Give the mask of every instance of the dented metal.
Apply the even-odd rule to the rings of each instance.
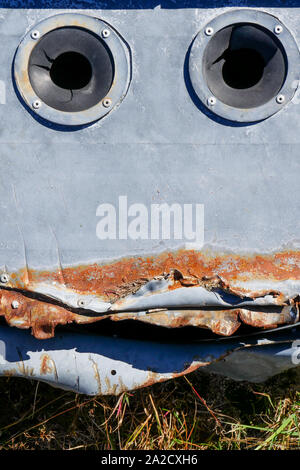
[[[32,327],[32,335],[40,339],[53,337],[56,326],[74,322],[80,324],[90,323],[109,318],[114,321],[127,320],[136,320],[170,328],[188,326],[207,328],[217,334],[229,336],[236,332],[242,323],[261,328],[274,328],[278,325],[295,323],[299,321],[299,303],[296,298],[300,295],[293,291],[290,292],[290,297],[278,291],[268,291],[247,293],[243,290],[233,289],[218,276],[211,278],[186,278],[177,270],[172,270],[170,274],[164,275],[145,283],[141,288],[137,282],[129,289],[135,291],[111,304],[107,303],[107,310],[100,315],[93,309],[93,302],[89,302],[83,295],[77,303],[77,309],[82,308],[81,312],[72,311],[69,305],[60,306],[52,303],[50,298],[43,301],[30,298],[12,290],[4,289],[0,290],[0,316],[3,315],[9,325],[24,329]],[[264,307],[265,311],[258,309]]]
[[[284,297],[295,296],[300,293],[300,254],[299,250],[280,251],[268,253],[241,254],[232,252],[223,254],[214,249],[205,246],[201,251],[197,250],[181,250],[164,252],[160,254],[128,257],[109,263],[95,262],[91,264],[65,267],[60,266],[58,270],[41,270],[33,269],[27,266],[18,271],[10,273],[9,287],[31,290],[51,295],[64,301],[69,293],[91,295],[91,299],[96,299],[100,302],[113,302],[138,288],[156,277],[175,273],[172,285],[174,289],[183,286],[208,286],[212,282],[228,289],[232,289],[234,293],[252,297],[257,297],[273,291],[278,297],[282,293]],[[64,294],[60,292],[60,287],[64,288]]]
[[[82,393],[114,394],[176,377],[201,368],[241,379],[258,381],[297,365],[292,359],[299,336],[300,270],[299,229],[299,150],[300,142],[297,82],[289,92],[295,97],[272,117],[259,122],[238,124],[218,118],[198,102],[191,88],[188,66],[189,52],[195,37],[221,13],[237,10],[235,6],[219,1],[194,3],[186,0],[145,6],[142,2],[124,2],[116,8],[116,3],[109,0],[100,6],[94,0],[72,4],[58,0],[59,12],[49,2],[21,0],[0,11],[1,50],[0,55],[2,74],[0,85],[0,118],[4,124],[0,134],[1,165],[0,206],[0,374],[32,378]],[[102,119],[87,126],[71,127],[77,123],[89,122],[96,117],[92,109],[84,116],[64,115],[55,122],[56,112],[42,107],[29,111],[35,97],[25,69],[29,48],[11,76],[14,55],[22,46],[36,41],[29,33],[39,25],[41,35],[54,25],[63,26],[64,15],[57,17],[58,13],[66,14],[73,27],[84,12],[90,19],[82,25],[109,26],[122,43],[123,67],[117,69],[113,89],[119,90],[111,114],[104,105],[99,115]],[[204,205],[204,246],[188,238],[151,236],[150,230],[135,237],[129,229],[137,207],[149,209],[152,204]],[[299,48],[300,38],[299,1],[274,1],[271,6],[265,2],[256,2],[249,10],[265,11],[292,34]],[[99,238],[97,232],[100,204],[114,206],[116,218],[115,237]],[[129,320],[132,336],[129,340],[115,335]],[[180,332],[178,344],[169,343],[171,329]],[[121,195],[129,204],[121,215],[118,204]],[[134,325],[141,325],[150,337],[140,338]],[[190,327],[199,337],[199,343],[189,340]],[[155,341],[154,326],[159,328],[164,339]],[[248,10],[249,1],[238,1],[239,9]],[[110,336],[105,335],[107,321],[110,326]]]
[[[22,329],[26,329],[31,328],[32,333],[36,338],[43,339],[54,337],[54,330],[57,325],[65,325],[72,322],[81,323],[90,323],[98,319],[91,316],[87,318],[72,312],[60,306],[26,297],[18,292],[6,290],[0,290],[0,316],[4,317],[9,326],[13,326]],[[15,303],[17,301],[17,307]]]
[[[255,327],[269,328],[286,323],[294,323],[299,320],[300,270],[300,253],[280,253],[269,255],[246,256],[228,255],[221,257],[186,250],[144,258],[133,258],[105,265],[96,264],[46,273],[27,270],[23,273],[11,273],[6,287],[23,289],[24,293],[33,292],[61,302],[63,306],[57,306],[23,297],[19,308],[15,309],[11,306],[14,300],[19,301],[22,295],[1,289],[2,299],[0,311],[10,325],[25,328],[32,327],[33,334],[38,338],[53,337],[55,325],[73,322],[80,323],[91,323],[107,317],[115,321],[126,319],[137,319],[144,322],[167,327],[194,326],[208,328],[216,334],[231,335],[237,330],[242,322]],[[271,308],[269,312],[246,310],[260,307]],[[67,308],[81,308],[83,313],[79,314]],[[272,307],[282,307],[279,312],[272,312]],[[214,311],[214,307],[226,309]],[[84,310],[91,312],[84,315]]]
[[[117,395],[125,391],[148,386],[184,375],[199,369],[229,376],[239,380],[243,379],[260,382],[275,374],[293,367],[292,357],[297,353],[296,341],[300,339],[300,331],[295,329],[287,334],[281,330],[266,337],[260,336],[219,341],[212,341],[195,343],[163,344],[155,342],[106,337],[99,335],[68,334],[62,332],[54,338],[46,341],[34,339],[30,334],[6,327],[0,327],[0,375],[22,377],[46,382],[54,386],[92,395],[103,394]]]

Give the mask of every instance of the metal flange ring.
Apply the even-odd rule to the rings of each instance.
[[[252,9],[229,11],[213,19],[199,31],[192,44],[189,57],[189,72],[191,83],[197,96],[207,108],[217,115],[230,121],[243,122],[253,122],[265,119],[282,109],[293,97],[298,86],[300,77],[299,59],[300,59],[298,47],[291,33],[279,19],[270,14]],[[237,70],[240,63],[241,70]],[[241,69],[245,64],[245,70]]]
[[[14,59],[14,78],[19,93],[26,104],[35,113],[42,118],[56,124],[70,126],[78,126],[91,123],[103,117],[122,101],[126,94],[129,86],[131,73],[130,53],[127,46],[119,34],[107,23],[97,18],[88,15],[63,13],[50,17],[37,24],[25,36],[19,45]]]

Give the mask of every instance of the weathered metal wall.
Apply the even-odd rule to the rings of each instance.
[[[56,324],[93,322],[108,316],[114,320],[133,318],[170,327],[189,325],[202,326],[222,335],[230,335],[237,331],[241,323],[267,328],[299,322],[300,267],[299,234],[299,162],[300,140],[299,100],[297,95],[280,111],[264,121],[249,124],[223,120],[206,109],[195,97],[188,77],[188,51],[198,31],[221,13],[238,9],[253,8],[273,15],[288,28],[299,47],[300,43],[300,3],[296,1],[268,1],[208,2],[192,0],[173,2],[103,2],[100,9],[98,2],[29,2],[23,1],[0,2],[1,80],[4,96],[0,105],[1,132],[0,229],[1,306],[0,311],[10,325],[28,329],[38,338],[52,338]],[[128,46],[132,72],[130,84],[123,102],[102,119],[91,125],[75,129],[46,122],[25,106],[17,92],[13,77],[14,55],[24,35],[40,21],[52,15],[65,12],[82,13],[100,18],[116,29]],[[147,207],[154,203],[203,204],[205,209],[204,247],[186,246],[182,240],[121,239],[100,241],[96,234],[98,204],[108,203],[117,207],[121,195],[127,195],[128,204],[140,203]],[[0,339],[22,343],[22,363],[7,358],[2,372],[23,375],[16,367],[32,367],[34,377],[41,378],[40,357],[27,359],[26,347],[43,343],[46,365],[48,351],[60,350],[60,355],[76,361],[83,357],[79,350],[74,354],[69,342],[82,341],[88,355],[92,339],[75,337],[59,339],[36,343],[26,333],[0,327]],[[57,380],[51,364],[57,360],[50,355],[49,364],[54,383],[65,383],[73,389],[96,394],[95,385],[72,385],[65,370]],[[149,376],[141,372],[142,376],[123,386],[116,385],[113,393],[147,383]],[[99,337],[100,355],[89,360],[98,364],[105,348],[113,348],[115,341]],[[188,362],[196,367],[209,363],[201,353],[198,360]],[[109,393],[113,388],[101,384],[102,393]],[[152,381],[167,379],[171,375],[161,374]],[[144,342],[138,350],[142,354],[147,348]],[[123,361],[130,368],[132,358]],[[138,378],[138,366],[131,371]],[[135,350],[135,345],[128,342],[128,348]],[[167,373],[175,373],[172,365]],[[127,349],[120,343],[116,348]],[[180,372],[189,370],[178,366]]]
[[[300,352],[293,342],[299,338],[299,331],[286,334],[282,331],[265,338],[261,337],[189,344],[165,344],[154,342],[105,337],[99,335],[59,334],[53,339],[45,341],[36,339],[17,329],[0,328],[0,374],[6,376],[15,376],[44,381],[56,386],[81,393],[92,394],[118,394],[124,391],[147,386],[189,373],[199,368],[231,377],[237,380],[249,380],[260,383],[273,375],[296,366],[292,359]]]

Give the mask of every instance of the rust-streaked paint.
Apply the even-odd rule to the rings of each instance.
[[[10,326],[15,326],[22,329],[26,329],[31,328],[34,336],[39,339],[45,339],[53,337],[55,328],[58,324],[63,325],[73,322],[82,323],[90,323],[99,319],[96,317],[85,317],[74,313],[64,308],[44,302],[26,297],[18,292],[1,289],[0,292],[0,316],[4,316],[5,319]],[[13,304],[16,300],[19,304],[18,308],[13,308]]]
[[[166,252],[158,255],[126,258],[104,265],[95,263],[88,265],[82,265],[49,271],[35,270],[26,268],[11,274],[11,286],[23,289],[30,289],[31,285],[42,283],[55,283],[78,293],[92,294],[100,296],[111,303],[137,289],[142,284],[155,277],[176,269],[182,274],[182,278],[177,280],[171,288],[196,285],[208,278],[218,276],[227,284],[255,280],[273,281],[300,280],[300,251],[285,251],[269,254],[240,255],[231,253],[219,254],[207,251],[199,252],[191,250],[180,250],[175,252]],[[239,288],[238,292],[246,294],[248,290]]]
[[[154,385],[156,383],[161,383],[169,379],[165,377],[159,377],[159,374],[149,371],[147,380],[142,383],[136,385],[135,389],[143,388],[146,387]],[[209,361],[205,362],[198,362],[195,364],[190,365],[184,370],[180,372],[173,373],[170,378],[171,379],[177,378],[195,371],[196,370],[200,367],[208,365],[211,362]],[[126,389],[122,390],[126,392]],[[113,390],[112,393],[113,395]]]
[[[279,313],[272,312],[252,311],[244,309],[241,309],[240,314],[240,320],[246,324],[256,327],[263,328],[276,328],[276,326],[281,325],[286,323],[290,323],[290,316],[288,308],[283,308],[283,310]],[[299,311],[297,311],[297,320],[299,320]],[[298,310],[298,305],[296,304],[295,308]]]
[[[41,361],[40,374],[43,375],[52,374],[54,375],[56,380],[58,379],[58,376],[55,363],[54,361],[49,354],[45,353],[41,355]]]
[[[44,302],[28,298],[18,292],[4,290],[0,290],[0,316],[3,315],[9,325],[24,329],[31,328],[34,336],[39,339],[53,338],[56,326],[74,322],[80,324],[92,323],[108,317],[112,321],[136,320],[169,328],[177,328],[187,326],[191,326],[210,329],[213,333],[224,336],[230,336],[236,332],[242,323],[261,328],[270,328],[285,323],[291,323],[290,307],[285,307],[278,313],[259,311],[254,312],[246,309],[208,310],[158,310],[143,312],[131,312],[109,313],[96,317],[91,317],[74,313],[64,308]],[[41,374],[50,372],[51,367],[47,355],[43,355],[41,366]],[[18,301],[18,308],[13,308],[13,301]],[[297,319],[299,319],[299,312],[298,305],[294,304],[297,311]]]
[[[273,281],[300,280],[300,252],[288,251],[264,255],[240,255],[229,253],[218,255],[212,252],[198,252],[191,250],[181,250],[176,252],[166,253],[154,256],[125,258],[105,265],[93,264],[48,271],[31,270],[27,269],[14,273],[9,273],[10,279],[8,286],[11,290],[5,289],[0,290],[0,315],[4,316],[9,325],[21,328],[31,328],[34,336],[40,339],[53,338],[55,326],[59,324],[64,325],[71,322],[82,323],[91,323],[106,318],[116,321],[127,319],[138,320],[171,328],[190,326],[208,328],[218,335],[231,336],[243,322],[255,327],[267,328],[290,322],[289,310],[283,310],[279,313],[251,312],[246,309],[208,310],[182,310],[179,305],[177,311],[164,310],[141,313],[133,312],[120,313],[107,311],[105,315],[93,316],[74,313],[71,309],[27,297],[19,292],[13,292],[15,288],[34,292],[38,284],[54,285],[77,294],[93,294],[113,303],[134,292],[150,280],[162,276],[173,276],[168,288],[171,290],[184,287],[189,288],[200,285],[208,289],[217,288],[241,296],[249,295],[249,290],[239,287],[233,287],[232,284],[244,281]],[[275,296],[278,305],[288,306],[291,302],[280,292],[268,290]],[[19,303],[19,308],[13,308],[12,303],[16,299]],[[251,297],[255,298],[263,293],[251,292]],[[297,308],[298,303],[297,299],[293,302]]]
[[[172,311],[165,309],[166,310],[149,311],[142,315],[138,312],[127,312],[115,314],[110,317],[113,321],[130,320],[138,320],[143,322],[170,328],[177,328],[187,326],[206,328],[219,335],[228,336],[234,334],[241,324],[239,317],[240,309],[226,310],[180,310]]]

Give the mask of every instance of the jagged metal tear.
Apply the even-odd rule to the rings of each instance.
[[[173,283],[172,279],[162,279],[160,280],[152,280],[146,284],[135,293],[117,301],[111,306],[110,310],[115,311],[143,310],[159,308],[186,308],[209,307],[242,307],[265,306],[274,306],[279,304],[275,295],[270,293],[263,293],[254,297],[249,294],[242,295],[237,295],[233,292],[227,291],[219,287],[210,289],[200,286],[185,287],[169,290]],[[286,290],[283,300],[289,300],[299,295],[299,285],[297,288]]]
[[[136,292],[128,295],[112,304],[104,301],[100,297],[91,295],[79,294],[73,291],[53,285],[43,283],[32,285],[34,292],[42,294],[59,301],[70,307],[76,308],[80,299],[84,300],[84,304],[82,308],[92,310],[97,313],[138,310],[173,308],[222,307],[230,308],[264,306],[274,306],[278,305],[277,297],[273,294],[268,292],[276,291],[281,294],[281,298],[282,302],[291,300],[300,295],[300,282],[295,281],[275,282],[268,282],[254,281],[250,284],[240,284],[232,285],[233,289],[245,288],[245,294],[243,297],[217,287],[210,290],[201,286],[185,287],[169,290],[173,285],[173,279],[168,276],[164,278],[150,280]],[[253,295],[255,291],[257,293],[255,297]]]
[[[261,334],[252,337],[213,341],[205,341],[188,344],[166,344],[144,341],[60,332],[54,339],[44,341],[35,339],[27,332],[3,326],[0,330],[0,375],[24,377],[45,382],[57,387],[91,395],[104,394],[112,394],[117,395],[122,392],[164,381],[189,372],[198,368],[231,377],[236,380],[263,381],[275,374],[296,366],[295,357],[299,351],[300,339],[300,328],[285,329],[269,334],[267,338]]]

